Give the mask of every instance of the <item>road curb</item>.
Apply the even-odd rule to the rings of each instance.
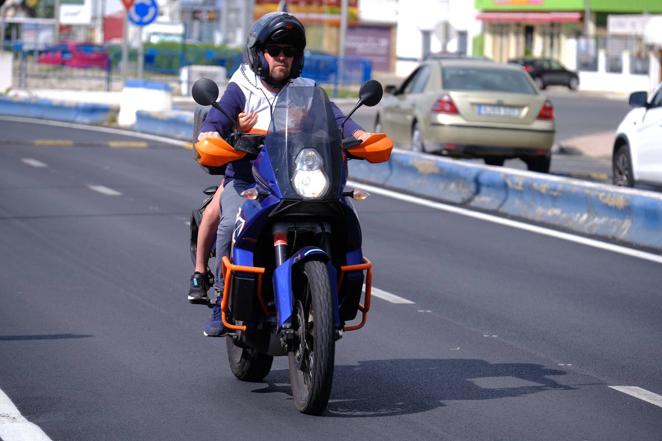
[[[37,98],[11,98],[4,96],[0,96],[0,114],[6,115],[39,118],[88,124],[100,124],[109,122],[113,119],[116,111],[112,106],[104,104],[82,103],[76,103]]]
[[[384,167],[373,169],[374,165],[355,161],[350,162],[349,168],[352,179],[407,192],[440,201],[500,214],[508,217],[520,219],[614,242],[630,244],[637,247],[662,251],[662,195],[650,192],[615,187],[608,185],[523,171],[499,168],[456,161],[450,159],[393,150],[387,174]]]

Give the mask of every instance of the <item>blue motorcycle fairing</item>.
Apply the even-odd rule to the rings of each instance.
[[[260,201],[256,200],[248,200],[241,206],[240,217],[235,226],[234,245],[232,253],[232,262],[237,265],[253,266],[253,251],[258,238],[262,231],[268,219],[268,215],[274,206],[280,202],[278,199],[270,195]],[[243,223],[240,231],[236,231],[236,225]],[[246,260],[247,253],[250,249],[250,260]],[[238,251],[244,249],[245,253]]]
[[[268,153],[268,149],[263,148],[257,156],[257,157],[253,162],[253,170],[258,182],[258,187],[261,187],[265,184],[269,187],[264,189],[269,191],[272,197],[280,199],[284,198],[281,191]]]
[[[363,262],[363,257],[361,249],[357,249],[357,250],[350,251],[346,253],[346,265],[353,265],[362,264]]]
[[[301,249],[296,252],[288,259],[275,269],[273,277],[274,291],[277,314],[278,329],[280,329],[291,320],[293,312],[294,297],[293,292],[292,268],[296,265],[311,260],[325,261],[329,276],[331,287],[333,309],[334,311],[334,321],[337,327],[340,321],[339,317],[337,291],[337,272],[330,261],[329,257],[326,252],[319,248],[310,246]]]

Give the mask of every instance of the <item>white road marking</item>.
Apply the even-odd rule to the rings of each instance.
[[[88,188],[99,193],[110,196],[119,196],[123,194],[121,193],[108,187],[103,186],[99,185],[88,185]]]
[[[22,416],[20,412],[6,394],[0,389],[0,438],[4,441],[52,441],[42,430],[40,427],[30,422]]]
[[[139,132],[108,127],[92,126],[80,124],[56,121],[47,121],[38,119],[22,117],[9,116],[1,115],[0,120],[19,122],[35,123],[43,125],[77,129],[107,133],[125,135],[131,137],[152,140],[167,144],[174,145],[186,148],[190,144],[183,141],[177,140],[156,135],[147,134]]]
[[[26,164],[33,167],[38,168],[44,168],[48,165],[36,159],[32,158],[22,158],[21,161]]]
[[[659,395],[642,388],[633,386],[608,386],[611,388],[618,391],[634,397],[662,408],[662,396]]]
[[[645,260],[662,264],[662,256],[597,240],[579,236],[517,221],[511,220],[442,203],[432,201],[413,196],[407,195],[361,183],[348,181],[348,184],[383,196],[460,215],[494,223],[572,242]]]
[[[414,304],[414,302],[399,296],[390,293],[374,287],[373,286],[371,292],[373,296],[380,298],[391,303],[398,304]]]

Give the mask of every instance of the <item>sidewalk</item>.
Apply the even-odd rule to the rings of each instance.
[[[559,140],[555,148],[555,153],[574,155],[583,155],[595,158],[611,159],[614,140],[616,135],[615,131],[602,132]]]

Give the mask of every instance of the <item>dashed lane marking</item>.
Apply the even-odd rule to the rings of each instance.
[[[633,386],[609,386],[610,388],[618,391],[660,407],[662,407],[662,396],[659,395],[642,388]]]
[[[99,193],[110,196],[119,196],[123,194],[121,193],[108,187],[103,186],[99,185],[88,185],[88,188]]]
[[[73,140],[59,139],[37,139],[32,142],[37,146],[52,146],[69,147],[74,145]]]
[[[4,441],[52,441],[40,427],[24,418],[18,409],[6,394],[0,389],[0,438]]]
[[[414,304],[414,302],[399,296],[390,293],[377,288],[373,287],[371,291],[372,295],[388,302],[396,304]]]
[[[38,168],[44,168],[48,165],[36,159],[32,158],[22,158],[21,161],[26,164],[33,167]]]
[[[147,148],[148,146],[149,145],[145,142],[137,141],[109,141],[108,144],[111,148]]]

